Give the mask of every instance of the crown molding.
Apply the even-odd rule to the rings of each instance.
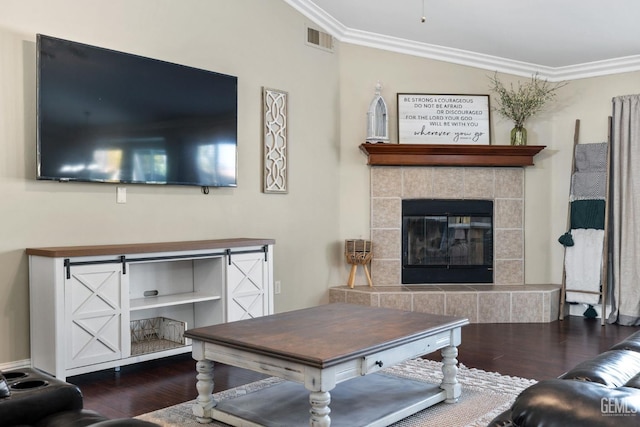
[[[345,26],[309,0],[283,0],[289,5],[321,27],[340,42],[347,43],[379,49],[446,62],[520,76],[530,77],[534,73],[552,82],[572,80],[630,72],[640,71],[640,55],[626,57],[560,67],[551,67],[508,59],[464,50],[417,42],[349,28]]]
[[[312,2],[308,0],[284,0],[284,1],[303,15],[320,26],[335,38],[341,41],[344,33],[349,29],[332,16],[327,13]]]
[[[493,56],[469,51],[428,44],[357,30],[348,29],[339,41],[343,42],[426,58],[467,66],[529,77],[536,72],[545,79],[549,77],[550,68],[524,62],[515,61]]]
[[[612,59],[568,66],[552,68],[552,73],[549,78],[550,81],[574,80],[578,79],[602,76],[636,71],[640,71],[640,55],[631,56]]]

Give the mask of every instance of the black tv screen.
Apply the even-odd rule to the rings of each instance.
[[[214,187],[237,186],[237,81],[236,77],[42,35],[37,35],[38,100],[37,105],[37,178],[46,180],[210,186]]]

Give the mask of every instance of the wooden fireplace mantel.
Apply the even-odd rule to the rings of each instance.
[[[475,166],[498,167],[521,167],[533,165],[533,157],[547,146],[477,145],[460,145],[402,144],[384,143],[376,144],[364,143],[360,145],[360,150],[368,156],[368,164],[374,166]]]

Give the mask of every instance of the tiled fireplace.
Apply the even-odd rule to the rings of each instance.
[[[548,322],[558,319],[559,285],[525,285],[524,240],[524,167],[457,165],[450,166],[420,165],[372,165],[370,157],[370,181],[371,237],[374,255],[371,265],[373,287],[363,286],[330,288],[331,301],[344,301],[370,305],[394,307],[409,310],[466,316],[473,322],[495,323],[516,322]],[[493,280],[489,284],[459,283],[402,284],[402,203],[407,199],[476,200],[492,201],[493,207]]]
[[[371,268],[374,281],[377,286],[389,285],[394,286],[401,286],[402,256],[401,252],[402,230],[402,199],[447,199],[452,200],[477,199],[494,201],[494,285],[522,285],[524,281],[524,168],[428,167],[390,166],[379,167],[374,165],[371,169],[371,239],[373,243],[374,255]]]

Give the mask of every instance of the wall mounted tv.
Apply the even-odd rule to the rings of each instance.
[[[42,35],[37,35],[38,98],[37,103],[37,179],[45,180],[188,185],[207,187],[235,187],[237,182],[237,81],[236,77]]]

